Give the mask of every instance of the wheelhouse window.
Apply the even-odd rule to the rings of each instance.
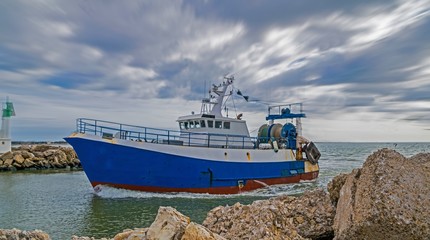
[[[208,126],[209,128],[213,128],[213,120],[208,120],[207,123],[208,121]]]
[[[223,125],[224,125],[224,129],[230,129],[230,122],[224,122]]]
[[[185,128],[185,123],[183,122],[179,122],[179,126],[181,130],[184,130]]]
[[[200,123],[197,119],[196,121],[194,121],[195,128],[200,128]]]
[[[207,127],[205,125],[205,120],[200,120],[200,126],[203,128]]]
[[[215,128],[222,128],[222,121],[215,121]]]
[[[190,121],[189,124],[189,128],[191,129],[195,128],[194,121]]]
[[[189,122],[184,122],[184,126],[186,130],[187,129],[189,128],[188,123]]]

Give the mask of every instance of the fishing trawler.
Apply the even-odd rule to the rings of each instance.
[[[257,136],[250,136],[246,122],[239,113],[235,118],[223,116],[222,111],[226,99],[234,93],[234,77],[225,77],[222,84],[212,85],[209,98],[202,99],[201,113],[182,116],[177,119],[179,131],[166,130],[84,118],[77,119],[77,130],[65,139],[75,150],[89,180],[95,189],[99,185],[107,185],[112,187],[152,192],[182,192],[220,194],[234,194],[278,184],[297,183],[303,180],[311,180],[318,177],[319,170],[318,161],[320,154],[315,145],[302,136],[301,118],[306,117],[301,103],[269,106],[266,121],[259,129]],[[238,95],[243,96],[241,92],[237,91]]]

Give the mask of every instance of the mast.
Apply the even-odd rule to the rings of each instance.
[[[216,94],[210,96],[215,100],[210,103],[214,105],[213,106],[210,112],[210,114],[214,115],[216,117],[222,117],[222,113],[221,112],[224,98],[226,94],[226,92],[229,86],[233,84],[234,78],[233,76],[229,77],[225,77],[223,78],[227,80],[218,86],[214,85],[213,86],[211,90],[211,94]]]
[[[11,151],[11,139],[10,124],[10,120],[12,116],[15,116],[15,112],[14,110],[13,103],[9,101],[9,99],[7,96],[6,101],[3,105],[2,110],[2,123],[0,133],[0,153]]]

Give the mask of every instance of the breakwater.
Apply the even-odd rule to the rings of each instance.
[[[20,145],[22,146],[12,148],[12,151],[4,153],[0,155],[0,171],[11,171],[27,169],[55,169],[76,168],[80,168],[81,166],[80,162],[73,148],[69,147],[45,145]]]
[[[351,173],[339,175],[328,184],[327,191],[319,189],[306,192],[300,196],[280,196],[264,200],[259,200],[247,205],[238,203],[228,206],[219,206],[208,212],[205,220],[200,224],[193,222],[186,216],[171,207],[160,207],[153,223],[147,228],[129,229],[117,234],[113,239],[117,240],[124,239],[334,239],[430,239],[430,214],[428,210],[430,203],[430,153],[421,153],[408,158],[393,150],[383,149],[372,153],[364,163],[362,168],[355,169]],[[72,239],[93,239],[89,237],[81,237],[73,236]]]

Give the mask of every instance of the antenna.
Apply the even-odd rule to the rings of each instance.
[[[206,99],[206,91],[207,93],[206,86],[206,80],[205,78],[204,85],[204,99]]]

